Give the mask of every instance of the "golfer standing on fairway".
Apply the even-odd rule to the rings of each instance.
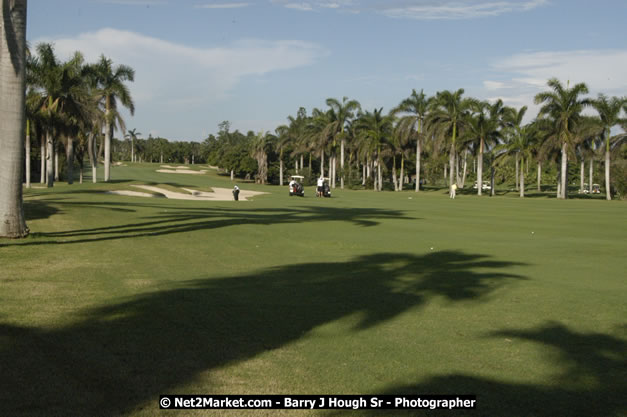
[[[450,188],[450,197],[451,199],[455,199],[457,186],[456,183],[453,183]]]
[[[317,182],[317,197],[321,197],[323,192],[324,180],[325,179],[321,176],[320,176]]]

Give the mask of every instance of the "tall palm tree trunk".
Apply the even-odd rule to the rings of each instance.
[[[40,132],[40,139],[39,137],[40,143],[40,183],[43,184],[46,182],[45,170],[46,152],[45,140],[42,134]]]
[[[520,197],[523,198],[524,198],[525,185],[524,184],[524,178],[525,174],[523,169],[522,168],[523,164],[524,166],[524,158],[525,157],[521,156],[521,161],[520,180]]]
[[[66,152],[67,177],[68,184],[73,184],[73,174],[74,156],[73,139],[68,137],[67,139]]]
[[[456,153],[455,156],[455,182],[458,188],[462,187],[461,186],[460,173],[460,158],[458,153]]]
[[[455,159],[455,149],[454,145],[451,145],[451,147],[449,159],[449,189],[451,185],[452,186],[454,179],[454,168],[456,164]]]
[[[518,153],[516,153],[515,158],[515,188],[518,192],[519,188],[519,157]]]
[[[324,177],[324,150],[321,150],[320,153],[321,153],[321,157],[320,172],[321,177]]]
[[[461,188],[464,188],[467,172],[467,150],[464,151],[463,166],[463,173],[462,177]]]
[[[610,156],[609,135],[609,131],[608,133],[608,137],[606,145],[605,160],[605,180],[606,198],[607,200],[611,200],[610,177]]]
[[[332,165],[332,188],[336,188],[337,170],[337,158],[336,151],[334,151],[334,152],[331,165]]]
[[[344,175],[344,169],[345,149],[345,139],[341,139],[341,147],[340,151],[341,155],[340,164],[340,181],[341,189],[344,189],[344,184],[345,180]]]
[[[567,197],[567,159],[567,144],[565,141],[562,146],[561,163],[561,187],[562,199],[566,199]]]
[[[0,56],[0,214],[0,236],[5,237],[18,238],[25,237],[29,232],[25,222],[23,207],[22,185],[24,146],[25,96],[26,4],[26,0],[16,0],[12,2],[2,1],[2,7],[0,11]]]
[[[52,136],[50,131],[46,131],[46,144],[47,148],[46,153],[46,160],[47,164],[46,168],[47,178],[47,188],[53,187],[54,183],[54,145]]]
[[[592,193],[593,175],[593,159],[591,156],[589,164],[589,191],[588,189],[590,195]]]
[[[421,157],[421,143],[420,139],[417,140],[416,151],[416,178],[415,191],[418,192],[420,191],[420,179]]]
[[[495,196],[495,170],[494,165],[492,160],[491,163],[491,169],[490,186],[491,184],[490,196]]]
[[[396,159],[394,155],[393,156],[393,173],[392,177],[393,177],[394,188],[395,192],[398,191],[397,173],[396,170]]]
[[[88,155],[90,163],[92,170],[92,182],[95,183],[97,182],[97,157],[95,147],[95,136],[93,133],[89,133],[88,138]]]
[[[362,186],[365,186],[366,184],[366,164],[365,162],[362,166]]]
[[[537,191],[540,192],[541,192],[541,176],[542,172],[541,167],[541,163],[542,162],[538,161],[537,168]]]
[[[280,179],[279,177],[280,186],[283,186],[283,149],[281,149],[280,154]]]
[[[134,140],[132,136],[131,137],[131,162],[135,162],[134,147]]]
[[[404,154],[401,153],[401,166],[400,170],[399,187],[399,191],[403,191],[404,179]]]
[[[377,165],[378,175],[378,191],[382,191],[382,178],[383,180],[382,173],[382,165],[380,157],[380,152],[379,150],[378,157]]]
[[[56,145],[54,148],[54,177],[55,181],[59,181],[60,180],[59,167],[59,151],[58,146],[59,148],[58,141]]]
[[[584,192],[584,188],[585,170],[585,161],[583,157],[582,158],[580,162],[580,188],[579,192],[582,193]]]
[[[110,181],[110,175],[111,153],[111,140],[112,126],[110,118],[110,99],[107,95],[106,99],[105,124],[104,154],[104,182]]]
[[[482,188],[483,182],[482,178],[483,170],[483,156],[484,140],[482,136],[480,139],[479,153],[477,159],[477,167],[476,165],[477,173],[477,186],[478,190],[477,193],[480,197],[482,194]]]
[[[25,151],[25,173],[26,187],[29,188],[31,187],[31,151],[30,128],[30,122],[28,119],[26,122]]]

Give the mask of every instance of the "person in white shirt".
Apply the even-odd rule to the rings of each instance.
[[[324,179],[322,176],[318,179],[317,184],[317,197],[321,197],[323,192],[324,180]]]

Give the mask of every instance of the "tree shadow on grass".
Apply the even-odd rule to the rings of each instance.
[[[56,206],[47,202],[40,200],[24,200],[23,203],[25,217],[26,221],[29,221],[41,219],[46,219],[52,216],[61,212]]]
[[[300,339],[314,328],[353,315],[361,318],[360,322],[345,332],[357,332],[383,323],[436,297],[453,302],[482,302],[496,289],[512,281],[526,278],[504,272],[516,263],[490,260],[487,256],[457,252],[442,252],[420,256],[409,254],[374,254],[339,263],[315,263],[283,266],[243,276],[190,281],[175,289],[143,294],[120,303],[85,311],[64,327],[32,328],[0,323],[0,415],[82,415],[111,416],[130,413],[143,407],[158,413],[158,394],[177,392],[182,385],[200,380],[204,387],[210,386],[211,371],[247,360]],[[253,377],[263,382],[266,374]]]
[[[169,206],[158,206],[153,204],[133,205],[112,202],[108,203],[64,202],[63,205],[85,207],[109,208],[109,210],[131,212],[137,210],[133,207],[142,207],[162,210],[158,213],[147,217],[142,217],[130,223],[111,226],[55,232],[38,232],[37,236],[52,239],[40,241],[28,241],[21,243],[11,243],[15,245],[41,245],[82,243],[133,238],[144,236],[159,236],[247,224],[264,225],[289,224],[307,222],[342,221],[365,227],[376,226],[381,219],[418,220],[404,216],[402,211],[369,208],[308,207],[275,209],[271,208],[236,209],[232,208],[184,208]]]
[[[518,343],[531,343],[541,346],[547,361],[561,369],[546,385],[483,378],[472,375],[454,374],[431,377],[412,385],[391,387],[375,394],[404,394],[408,395],[431,394],[475,394],[477,398],[477,410],[462,410],[420,411],[426,415],[459,416],[498,416],[521,417],[531,416],[544,417],[564,416],[575,417],[613,417],[624,416],[627,411],[627,341],[624,328],[617,331],[617,336],[593,332],[587,333],[577,332],[558,322],[548,322],[534,329],[503,330],[491,333],[486,337],[499,339],[511,344],[514,351]],[[391,415],[415,415],[416,411],[406,411],[394,410]],[[378,410],[366,410],[361,415],[378,416],[383,414]],[[329,416],[339,415],[332,412]]]

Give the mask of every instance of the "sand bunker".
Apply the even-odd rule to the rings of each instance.
[[[201,175],[206,173],[207,171],[206,170],[202,170],[198,171],[187,169],[183,169],[178,167],[174,169],[160,169],[155,172],[165,173],[186,174],[190,174]]]
[[[116,191],[107,191],[106,194],[121,195],[129,196],[142,197],[157,197],[156,195],[142,192],[126,190],[120,190]]]
[[[146,185],[131,185],[134,187],[154,192],[161,194],[170,199],[204,201],[228,201],[233,200],[232,189],[226,188],[213,188],[214,192],[206,192],[189,189],[182,189],[193,194],[183,193],[179,193],[164,189],[159,187]],[[142,197],[154,197],[156,195],[137,191],[109,191],[108,194],[124,195]],[[240,190],[239,200],[246,201],[252,197],[267,193],[245,190]]]

